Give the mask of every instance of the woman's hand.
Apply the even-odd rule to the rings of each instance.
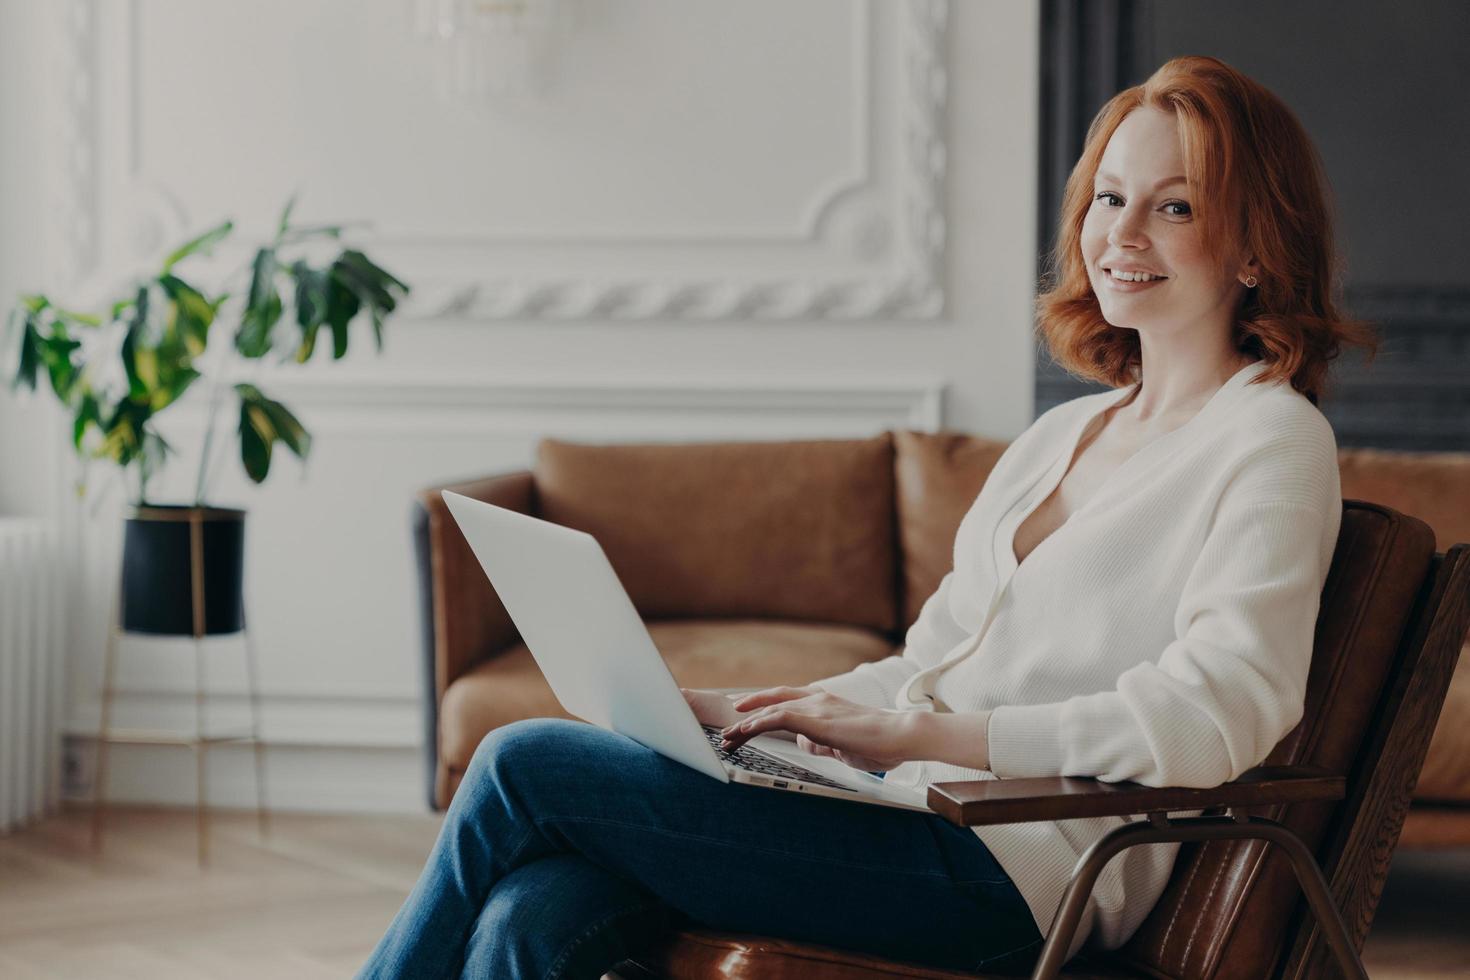
[[[884,772],[916,756],[908,750],[915,733],[911,713],[878,709],[860,705],[815,687],[776,687],[744,695],[732,703],[737,712],[750,714],[742,721],[727,724],[723,732],[727,740],[726,749],[731,751],[759,733],[795,732],[797,745],[815,754],[831,756],[858,770]]]
[[[743,721],[749,714],[735,708],[732,697],[719,691],[679,688],[701,724],[724,728]],[[774,732],[774,736],[790,741],[798,741],[797,735],[787,732]],[[776,690],[788,690],[792,688],[772,688],[751,693],[765,693]],[[794,688],[815,693],[820,689],[813,687]]]

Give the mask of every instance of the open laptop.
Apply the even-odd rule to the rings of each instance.
[[[720,749],[719,727],[700,725],[600,546],[592,535],[444,490],[443,497],[526,644],[564,709],[581,719],[626,736],[667,757],[719,780],[929,812],[924,791],[893,785],[831,757],[816,755],[797,746],[791,737],[762,732],[731,753]]]

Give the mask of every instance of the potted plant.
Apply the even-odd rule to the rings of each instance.
[[[229,220],[182,244],[101,311],[79,311],[38,294],[21,296],[8,317],[4,350],[13,360],[12,388],[35,391],[43,377],[73,418],[72,443],[84,466],[77,493],[85,494],[87,470],[95,460],[111,461],[136,489],[125,525],[120,625],[130,632],[200,635],[237,632],[243,628],[243,510],[210,506],[206,500],[208,468],[221,407],[232,401],[239,456],[248,478],[258,485],[267,477],[278,442],[304,461],[310,450],[310,436],[292,412],[249,381],[228,382],[231,368],[278,354],[278,363],[307,363],[323,330],[330,333],[334,361],[348,353],[351,324],[366,317],[381,352],[384,323],[410,288],[358,250],[341,244],[342,226],[300,226],[291,223],[292,204],[287,203],[271,240],[257,245],[235,291],[215,293],[183,277],[180,269],[194,256],[207,254],[234,232]],[[193,503],[169,504],[149,500],[148,485],[174,451],[155,428],[155,420],[203,378],[208,385],[208,412]],[[228,351],[215,344],[214,370],[206,377],[206,354],[221,322],[233,328]]]

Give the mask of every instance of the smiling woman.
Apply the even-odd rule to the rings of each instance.
[[[1164,64],[1145,84],[1120,92],[1105,105],[1091,125],[1087,145],[1066,186],[1049,288],[1038,297],[1039,329],[1055,360],[1072,373],[1117,387],[1138,379],[1148,338],[1193,332],[1224,324],[1231,354],[1267,361],[1267,380],[1288,380],[1315,405],[1322,391],[1328,365],[1343,345],[1376,346],[1371,327],[1341,315],[1335,300],[1337,263],[1325,177],[1318,153],[1294,113],[1268,90],[1214,58],[1184,56]]]
[[[1042,299],[1041,333],[1062,365],[1114,388],[1045,411],[997,459],[955,535],[953,567],[922,607],[899,653],[808,684],[753,691],[734,703],[712,692],[685,691],[691,710],[737,748],[758,734],[793,733],[801,748],[883,774],[884,787],[920,793],[935,783],[1036,776],[1080,776],[1158,786],[1213,787],[1260,763],[1301,718],[1319,600],[1342,524],[1335,435],[1314,400],[1342,342],[1372,342],[1367,327],[1341,318],[1331,302],[1332,241],[1314,150],[1295,118],[1271,93],[1213,58],[1182,58],[1111,100],[1096,121],[1067,190],[1055,285]],[[425,871],[360,976],[596,976],[673,923],[812,942],[930,966],[994,972],[1033,964],[1079,857],[1125,820],[1112,818],[957,827],[933,814],[714,781],[623,736],[584,724],[533,718],[492,730],[473,755]],[[1088,941],[1106,951],[1123,947],[1153,909],[1169,880],[1179,843],[1134,848],[1113,858],[1098,877],[1076,933],[1056,932],[1071,957]]]

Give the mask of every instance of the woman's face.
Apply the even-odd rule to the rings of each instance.
[[[1113,326],[1158,332],[1208,329],[1217,324],[1229,325],[1243,288],[1233,270],[1219,268],[1207,257],[1193,218],[1191,189],[1187,182],[1175,115],[1149,107],[1139,107],[1128,114],[1112,135],[1102,156],[1081,235],[1081,248],[1089,278],[1105,319]],[[1164,278],[1156,281],[1122,282],[1112,275],[1113,270],[1151,273]]]

